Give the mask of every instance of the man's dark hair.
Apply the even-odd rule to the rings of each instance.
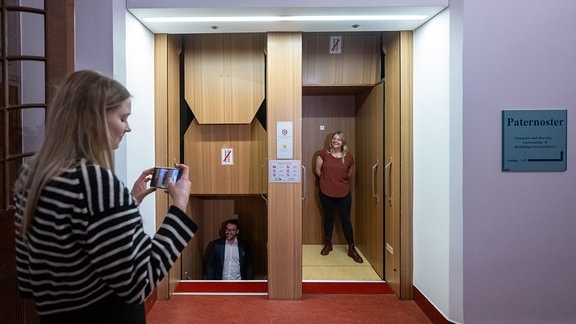
[[[237,219],[230,219],[226,221],[225,225],[229,224],[236,225],[237,229],[239,229],[240,228],[239,223]]]

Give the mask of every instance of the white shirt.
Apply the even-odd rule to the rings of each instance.
[[[223,269],[222,280],[241,280],[238,243],[237,239],[235,238],[231,245],[227,240],[225,246],[225,252]]]

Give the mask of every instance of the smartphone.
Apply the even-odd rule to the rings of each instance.
[[[169,180],[171,179],[173,183],[177,182],[180,177],[181,171],[180,169],[172,167],[155,167],[150,184],[151,187],[161,188],[166,189]]]

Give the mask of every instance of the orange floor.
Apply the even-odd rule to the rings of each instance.
[[[157,300],[147,315],[148,324],[212,323],[298,323],[386,323],[403,324],[420,323],[432,323],[413,301],[400,301],[394,294],[371,295],[331,295],[311,294],[304,295],[302,300],[268,300],[267,296],[259,295],[238,296],[220,295],[182,295],[172,296],[170,300]]]

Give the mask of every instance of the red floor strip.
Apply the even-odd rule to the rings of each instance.
[[[302,286],[302,293],[305,294],[392,294],[393,292],[389,286],[384,282],[304,282]]]
[[[188,292],[191,293],[199,293],[203,292],[210,293],[267,293],[267,282],[253,282],[239,281],[229,282],[225,281],[221,282],[205,281],[182,281],[177,285],[175,292],[184,293]]]
[[[391,288],[384,282],[302,282],[302,294],[393,294]],[[267,282],[236,281],[232,282],[225,281],[221,282],[207,281],[182,281],[177,286],[175,292],[180,293],[267,293]]]

